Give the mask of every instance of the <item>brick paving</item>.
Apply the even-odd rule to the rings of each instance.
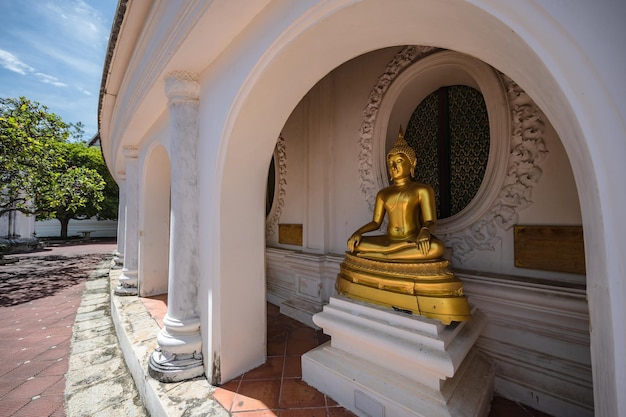
[[[0,364],[0,416],[13,417],[39,417],[48,416],[61,417],[66,415],[64,405],[65,375],[68,369],[72,332],[77,310],[80,305],[85,284],[89,275],[115,248],[115,242],[81,242],[81,244],[51,247],[39,252],[7,256],[6,258],[18,258],[18,262],[0,266],[0,350],[2,357]]]

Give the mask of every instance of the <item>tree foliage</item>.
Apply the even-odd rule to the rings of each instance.
[[[0,98],[0,178],[2,185],[0,196],[0,215],[16,210],[43,218],[58,218],[62,224],[62,237],[67,236],[67,225],[70,219],[97,216],[101,219],[117,219],[117,186],[108,171],[98,148],[89,147],[83,142],[70,142],[69,138],[79,139],[83,133],[81,122],[75,125],[65,123],[41,104],[22,98]]]
[[[26,214],[34,214],[36,210],[32,203],[34,198],[38,193],[45,192],[54,181],[56,172],[61,168],[61,162],[54,145],[67,139],[70,133],[70,126],[65,123],[57,116],[47,111],[46,107],[22,98],[17,99],[3,98],[0,101],[0,179],[3,186],[0,203],[0,215],[13,210],[19,210]]]

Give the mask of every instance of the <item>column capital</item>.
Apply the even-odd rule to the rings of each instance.
[[[123,154],[125,158],[130,159],[136,159],[138,156],[139,150],[138,152],[138,147],[134,145],[128,145],[123,147]]]
[[[197,73],[186,71],[172,71],[167,74],[165,78],[165,92],[169,101],[176,100],[197,100],[199,97],[199,77]]]

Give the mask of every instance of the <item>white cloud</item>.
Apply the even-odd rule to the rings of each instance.
[[[57,87],[65,87],[69,86],[67,84],[60,81],[56,77],[45,74],[39,72],[35,73],[35,74],[41,82],[48,84],[50,84]]]
[[[36,69],[25,63],[13,54],[5,50],[0,49],[0,65],[6,69],[23,75],[34,75],[37,79],[43,83],[58,87],[67,87],[68,85],[62,82],[56,77],[37,71]]]
[[[57,0],[53,1],[48,1],[46,7],[50,13],[46,13],[50,22],[73,37],[76,41],[92,48],[103,41],[107,36],[109,29],[104,23],[104,20],[98,11],[82,0]],[[54,17],[56,16],[60,17],[60,19]]]
[[[14,55],[7,51],[0,49],[0,65],[6,69],[23,75],[34,72],[35,69],[23,62],[18,58]]]

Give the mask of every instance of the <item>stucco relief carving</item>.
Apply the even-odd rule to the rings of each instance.
[[[199,95],[199,77],[197,73],[179,70],[170,72],[166,75],[165,82],[165,93],[169,100],[181,99],[194,100],[198,99]]]
[[[276,182],[277,184],[275,196],[271,211],[266,220],[266,236],[269,237],[275,234],[277,227],[285,202],[287,179],[286,150],[285,141],[281,134],[278,138],[275,152]]]
[[[359,129],[360,139],[359,138],[360,149],[358,157],[358,162],[360,178],[360,189],[371,211],[373,211],[375,198],[379,188],[373,168],[373,138],[374,126],[381,103],[385,93],[395,78],[406,68],[419,59],[436,49],[435,47],[417,46],[407,46],[400,51],[389,63],[382,74],[378,79],[368,98],[368,103],[363,111],[363,121]]]
[[[545,127],[544,116],[542,112],[531,99],[516,83],[506,76],[501,74],[507,93],[512,116],[512,133],[510,143],[508,170],[500,191],[492,207],[480,220],[461,232],[442,237],[447,246],[452,248],[452,254],[453,258],[463,261],[471,258],[476,250],[494,250],[501,240],[497,233],[499,229],[508,230],[518,222],[518,212],[532,205],[532,188],[539,180],[543,172],[540,165],[548,153],[543,137]]]
[[[509,230],[518,220],[518,211],[532,205],[532,188],[542,175],[541,164],[548,152],[543,139],[544,127],[544,115],[525,92],[512,79],[500,74],[507,93],[511,115],[512,130],[510,140],[508,168],[499,192],[488,193],[488,197],[493,196],[493,204],[485,206],[485,213],[475,222],[468,227],[448,234],[438,235],[448,247],[452,247],[452,257],[461,261],[469,259],[479,250],[494,250],[499,242],[498,229]],[[359,130],[360,135],[359,168],[361,192],[372,212],[376,194],[379,188],[373,168],[373,135],[377,114],[386,91],[398,75],[409,66],[436,49],[431,47],[407,46],[392,59],[370,93],[368,103],[363,112],[363,121]]]
[[[139,151],[137,146],[135,145],[127,145],[123,147],[123,154],[125,158],[130,159],[134,159],[138,158]]]

